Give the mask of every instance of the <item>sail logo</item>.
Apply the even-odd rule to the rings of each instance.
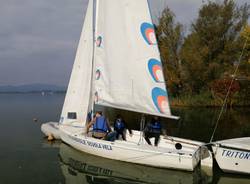
[[[155,34],[154,26],[152,24],[148,23],[144,22],[146,23],[142,23],[141,26],[141,33],[145,41],[150,45],[156,45],[157,43],[156,39]]]
[[[152,97],[154,104],[159,112],[161,113],[165,113],[168,108],[167,92],[164,90],[160,88],[157,87],[153,89],[152,92]]]
[[[96,45],[97,47],[101,47],[102,43],[102,37],[100,36],[98,36],[96,40]]]
[[[162,66],[161,62],[155,59],[150,59],[148,63],[148,68],[151,75],[154,81],[160,83],[164,82],[164,79],[162,70]]]
[[[101,76],[101,72],[98,68],[98,70],[96,70],[96,80],[99,80]]]

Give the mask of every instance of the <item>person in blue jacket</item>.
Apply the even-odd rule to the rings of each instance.
[[[126,140],[126,135],[125,137],[126,130],[127,128],[130,134],[130,136],[132,136],[132,132],[131,129],[128,129],[126,123],[122,117],[121,115],[117,115],[117,116],[114,122],[114,130],[116,133],[116,139],[119,139],[120,134],[121,135],[123,140],[127,141]]]
[[[159,117],[155,116],[156,117],[153,117],[150,123],[148,123],[144,131],[144,136],[146,141],[149,145],[153,145],[152,144],[150,140],[150,138],[155,138],[154,145],[157,146],[158,146],[159,140],[160,140],[160,136],[162,131],[162,128],[161,123]]]
[[[116,136],[116,133],[111,130],[109,123],[107,119],[102,113],[101,111],[97,111],[92,121],[88,124],[87,129],[87,133],[89,129],[92,125],[92,133],[93,131],[92,137],[99,139],[102,139],[110,141],[114,141]]]

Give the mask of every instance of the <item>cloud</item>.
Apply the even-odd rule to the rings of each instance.
[[[49,83],[57,83],[64,85],[68,80],[81,30],[82,24],[88,1],[86,0],[76,0],[72,1],[66,0],[27,0],[23,1],[17,0],[0,1],[0,25],[2,25],[0,31],[0,85],[12,84],[45,82],[49,81]]]

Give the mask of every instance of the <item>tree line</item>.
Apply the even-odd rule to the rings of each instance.
[[[224,99],[230,87],[228,104],[232,106],[235,105],[246,106],[250,106],[250,25],[248,24],[250,13],[250,5],[246,3],[240,6],[234,0],[212,1],[208,0],[200,6],[198,17],[192,22],[187,34],[184,30],[184,26],[175,20],[175,15],[168,7],[164,9],[159,19],[159,23],[156,27],[157,37],[162,60],[164,73],[168,89],[173,105],[186,105],[209,106],[220,106]],[[236,69],[239,65],[237,75],[234,75]]]

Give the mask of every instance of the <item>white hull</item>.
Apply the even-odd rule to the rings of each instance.
[[[54,139],[60,139],[60,135],[59,124],[58,122],[47,122],[49,123],[45,123],[41,125],[41,130],[45,135],[45,136],[49,137],[47,136],[53,136]]]
[[[139,164],[162,168],[167,168],[190,171],[193,171],[195,167],[196,167],[200,160],[200,147],[202,143],[177,138],[173,140],[161,138],[161,142],[160,142],[158,147],[150,146],[146,143],[142,143],[138,145],[140,138],[140,132],[134,131],[133,137],[127,137],[127,141],[116,140],[115,142],[111,142],[103,140],[96,139],[85,135],[81,133],[74,133],[66,128],[61,127],[61,139],[66,143],[75,148],[79,150],[90,154],[107,158],[117,160]],[[175,147],[176,142],[180,142],[182,145],[182,149],[178,151]],[[184,141],[189,142],[184,144]]]
[[[215,142],[215,143],[212,147],[214,155],[215,158],[219,166],[224,172],[233,173],[246,174],[250,174],[250,138],[239,138],[237,139],[233,139]]]

